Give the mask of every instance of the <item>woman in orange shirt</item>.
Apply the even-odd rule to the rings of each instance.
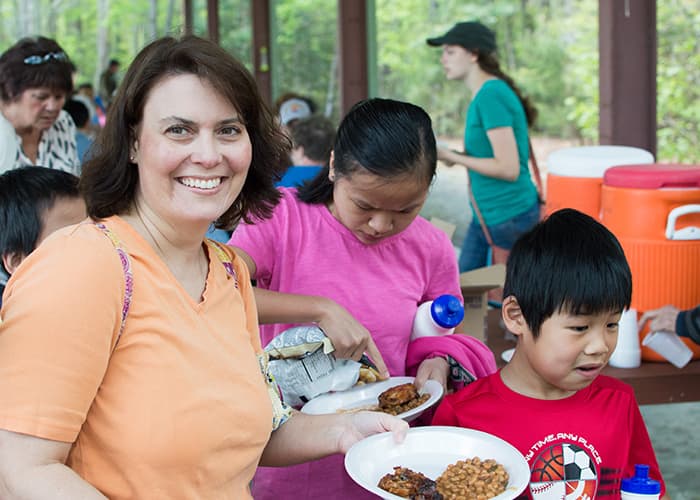
[[[155,40],[138,55],[125,76],[91,160],[85,165],[81,182],[90,218],[55,233],[21,264],[8,283],[0,328],[0,489],[0,498],[140,498],[197,499],[250,498],[249,483],[258,464],[286,465],[346,451],[357,439],[390,429],[400,438],[407,428],[403,420],[372,412],[314,417],[290,411],[277,396],[259,340],[256,309],[247,268],[231,250],[203,238],[211,222],[227,228],[242,217],[269,215],[279,196],[273,184],[290,146],[259,96],[253,78],[241,64],[212,42],[194,37]]]

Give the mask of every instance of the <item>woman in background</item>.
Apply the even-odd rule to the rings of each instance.
[[[540,214],[540,200],[528,170],[529,148],[528,127],[535,122],[536,111],[528,99],[524,97],[511,78],[501,70],[496,55],[495,33],[479,22],[463,22],[457,24],[442,36],[428,39],[427,43],[432,46],[442,46],[441,62],[448,80],[462,80],[471,92],[472,99],[467,112],[463,154],[442,147],[438,149],[438,158],[449,165],[458,164],[467,168],[471,192],[473,215],[462,246],[459,264],[460,273],[487,265],[489,245],[476,211],[480,211],[495,246],[509,250],[518,237],[536,224]]]
[[[22,38],[0,56],[0,154],[0,172],[23,166],[40,166],[67,171],[76,175],[80,175],[80,164],[76,144],[76,128],[68,113],[62,110],[66,97],[71,95],[73,86],[72,79],[73,66],[65,52],[54,40],[44,37]]]

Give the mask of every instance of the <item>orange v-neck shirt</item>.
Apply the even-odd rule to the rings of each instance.
[[[272,410],[256,355],[261,351],[255,305],[247,269],[229,250],[239,282],[229,276],[213,250],[209,248],[209,270],[203,300],[197,304],[184,290],[152,248],[123,220],[115,216],[104,221],[130,254],[134,285],[130,309],[119,344],[111,353],[120,325],[125,276],[114,246],[104,234],[90,222],[57,231],[26,259],[8,283],[0,328],[0,428],[48,439],[73,443],[67,465],[111,499],[128,498],[209,499],[249,497],[248,486],[272,428]]]

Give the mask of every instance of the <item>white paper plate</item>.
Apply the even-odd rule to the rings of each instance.
[[[493,498],[497,500],[507,500],[514,499],[526,489],[530,478],[529,466],[521,453],[514,447],[505,441],[490,434],[470,429],[442,426],[410,428],[405,440],[399,444],[395,443],[392,433],[375,434],[358,442],[350,448],[345,457],[345,468],[353,480],[367,490],[385,499],[402,499],[376,486],[386,473],[392,473],[395,466],[407,467],[414,471],[419,472],[434,480],[451,464],[469,458],[478,457],[483,460],[493,459],[503,465],[509,476],[509,481],[505,492]]]
[[[339,410],[349,410],[355,408],[376,405],[378,395],[391,387],[415,381],[415,377],[392,377],[386,380],[369,384],[357,386],[345,391],[322,394],[308,402],[302,407],[301,411],[308,414],[326,414],[335,413]],[[410,422],[416,418],[427,409],[439,402],[443,393],[442,385],[433,380],[428,380],[424,386],[419,392],[423,394],[427,393],[431,396],[426,402],[412,409],[396,416]]]

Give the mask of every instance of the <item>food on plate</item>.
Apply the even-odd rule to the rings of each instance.
[[[450,464],[444,472],[434,481],[419,472],[400,466],[395,466],[393,473],[385,474],[378,483],[378,487],[395,495],[414,500],[486,500],[497,496],[505,491],[508,483],[509,477],[503,465],[492,459],[482,460],[478,457],[462,460],[454,464]]]
[[[412,382],[391,387],[379,394],[377,400],[379,404],[366,404],[350,407],[340,408],[335,411],[338,413],[353,413],[361,411],[377,411],[387,413],[396,416],[418,407],[430,399],[431,393],[420,394]],[[368,402],[368,399],[363,402]]]
[[[407,383],[392,387],[379,394],[378,399],[379,407],[379,411],[395,415],[401,414],[422,404],[430,398],[430,394],[420,395],[417,389],[413,383]]]
[[[377,382],[377,381],[382,380],[380,373],[374,368],[368,365],[362,364],[359,370],[359,376],[358,381],[356,385],[360,385]]]
[[[501,464],[492,459],[482,460],[478,456],[470,459],[462,460],[450,465],[436,480],[438,490],[446,500],[462,499],[467,500],[479,500],[492,498],[504,492],[508,484],[509,476]]]
[[[387,474],[381,478],[378,484],[380,488],[393,494],[399,496],[406,498],[420,500],[440,500],[443,498],[436,490],[436,482],[428,478],[421,473],[416,472],[404,467],[396,466],[393,473]]]

